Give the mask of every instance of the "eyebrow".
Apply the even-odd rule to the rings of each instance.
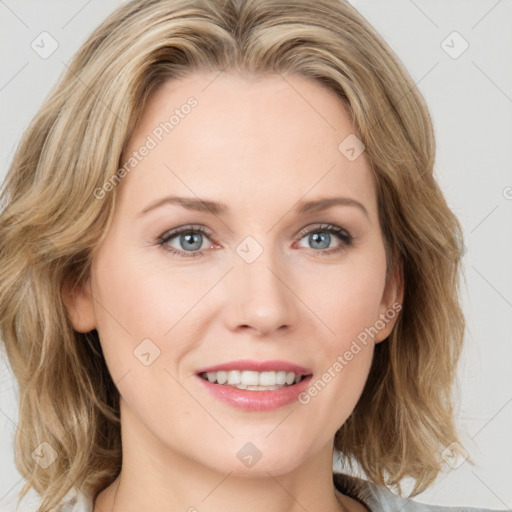
[[[227,205],[223,203],[214,201],[191,197],[166,196],[151,203],[137,215],[141,216],[159,207],[169,204],[176,204],[186,209],[199,212],[208,213],[218,216],[222,216],[229,213],[229,209]],[[354,199],[346,197],[330,197],[307,201],[299,201],[294,210],[296,214],[301,215],[313,213],[326,210],[334,206],[349,206],[358,207],[369,219],[369,213],[363,204]]]

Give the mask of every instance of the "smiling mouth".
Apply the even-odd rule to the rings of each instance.
[[[246,370],[242,371],[234,370],[227,371],[203,372],[199,374],[201,378],[208,381],[213,384],[224,386],[233,387],[239,389],[255,391],[267,391],[281,389],[281,388],[294,386],[310,375],[302,375],[284,371],[267,371],[261,372]]]

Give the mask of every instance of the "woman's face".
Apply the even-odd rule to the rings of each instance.
[[[252,78],[213,73],[195,74],[183,80],[166,82],[150,98],[120,164],[125,167],[111,226],[93,261],[90,281],[75,297],[74,305],[69,307],[76,330],[97,329],[110,373],[120,392],[123,430],[135,433],[144,447],[163,457],[177,455],[226,472],[279,475],[297,467],[323,450],[331,455],[333,436],[354,409],[369,373],[374,345],[388,336],[396,319],[401,286],[386,278],[385,250],[377,212],[377,197],[370,168],[350,122],[337,97],[319,83],[296,75]],[[289,376],[294,365],[301,367],[306,378],[298,384],[271,390],[239,389],[227,384],[209,383],[197,373],[227,363],[227,374],[211,372],[212,379],[237,378],[230,370],[252,370],[238,374],[246,385],[272,383],[299,376],[301,371]],[[96,194],[98,202],[110,190],[108,185]],[[185,235],[172,233],[179,228],[186,228]],[[270,362],[267,367],[248,363]]]

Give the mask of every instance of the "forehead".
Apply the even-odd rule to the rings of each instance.
[[[340,194],[352,197],[366,204],[371,214],[376,215],[373,179],[364,154],[352,162],[339,149],[340,143],[356,132],[343,105],[335,93],[317,81],[297,75],[269,75],[259,76],[237,75],[217,72],[191,75],[185,78],[169,80],[156,90],[149,98],[142,116],[129,142],[120,164],[127,163],[132,155],[144,146],[151,147],[121,182],[121,194],[129,197],[131,202],[149,201],[167,193],[175,195],[195,196],[206,199],[213,198],[237,208],[286,203],[290,205],[301,199]]]

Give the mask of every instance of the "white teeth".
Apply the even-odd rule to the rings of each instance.
[[[223,371],[218,371],[220,372],[213,372],[214,374],[216,373],[216,379],[218,384],[224,384],[228,381],[228,377],[227,372]]]
[[[276,384],[283,385],[286,383],[286,372],[284,371],[279,371],[277,372],[276,373]]]
[[[241,373],[238,371],[229,371],[228,374],[228,379],[227,384],[230,385],[236,385],[241,384]]]
[[[261,381],[260,375],[255,371],[242,371],[244,372],[240,372],[240,376],[241,384],[245,385],[246,386],[258,386],[260,383],[260,379]],[[261,383],[261,385],[266,385],[262,383]]]
[[[259,391],[266,390],[264,391],[270,390],[274,390],[279,389],[284,386],[275,385],[273,386],[248,386],[247,389],[250,390],[255,390]]]
[[[261,372],[259,375],[259,382],[258,379],[258,372],[254,372],[256,375],[256,382],[254,382],[254,385],[267,386],[272,386],[278,384],[276,376],[276,372],[268,371],[264,371],[266,372]]]
[[[211,383],[213,383],[229,385],[240,389],[257,390],[265,390],[278,389],[286,385],[291,385],[299,383],[303,377],[292,372],[280,371],[267,371],[261,372],[245,370],[244,371],[233,370],[229,371],[208,372],[200,375]]]

